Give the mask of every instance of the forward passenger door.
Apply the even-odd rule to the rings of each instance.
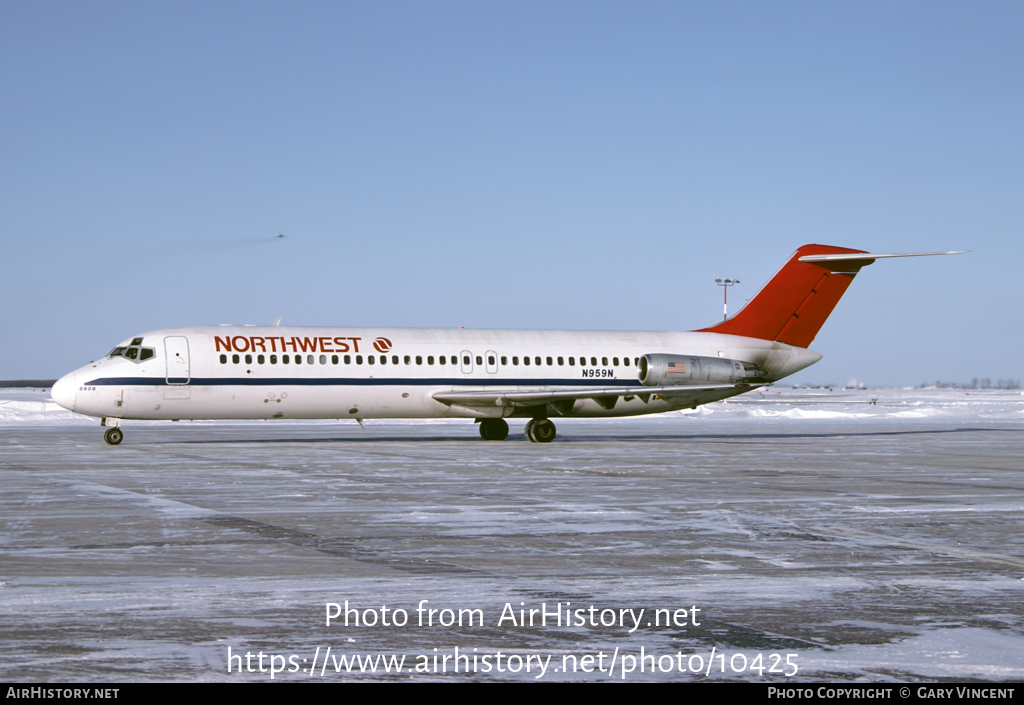
[[[167,336],[165,340],[166,382],[170,385],[188,385],[190,381],[190,361],[188,339],[183,336]]]

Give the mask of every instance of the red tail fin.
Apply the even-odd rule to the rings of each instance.
[[[868,253],[864,251],[823,245],[810,244],[801,247],[781,269],[736,316],[716,325],[699,331],[737,335],[777,341],[804,348],[809,346],[855,276],[863,266],[873,263],[874,259],[809,262],[801,262],[799,258],[811,255]]]

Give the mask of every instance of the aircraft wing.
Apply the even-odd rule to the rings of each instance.
[[[692,401],[695,406],[746,392],[764,385],[752,384],[697,385],[608,387],[581,389],[577,387],[553,388],[480,390],[441,392],[434,393],[432,397],[443,404],[470,407],[518,407],[550,404],[556,408],[583,399],[592,399],[606,409],[611,410],[621,397],[627,401],[635,397],[647,404],[652,397],[680,401]]]

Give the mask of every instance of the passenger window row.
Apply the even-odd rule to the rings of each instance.
[[[262,365],[268,362],[273,365],[280,364],[304,364],[303,355],[273,354],[268,356],[260,354],[255,356],[256,363]],[[567,358],[559,357],[524,356],[521,361],[524,366],[536,365],[564,366]],[[350,365],[354,361],[357,366],[364,363],[364,355],[330,355],[330,364],[335,365],[341,364]],[[390,364],[418,365],[424,364],[424,357],[406,355],[401,358],[397,355],[391,355]],[[366,355],[365,363],[369,365],[389,365],[389,355]],[[318,356],[305,355],[305,364],[314,366],[317,362],[321,365],[328,365],[328,356],[322,354]],[[232,354],[231,363],[240,364],[244,358],[245,364],[253,365],[254,356],[250,354]],[[458,365],[458,356],[438,356],[437,365]],[[487,364],[492,367],[497,363],[494,355],[488,355]],[[609,357],[600,357],[600,366],[609,367]],[[472,364],[471,356],[463,356],[463,365],[467,367]],[[588,357],[579,357],[579,365],[583,367],[588,366]],[[598,367],[598,358],[590,356],[589,366]],[[435,356],[426,356],[426,365],[435,365]],[[620,357],[612,357],[611,362],[612,366],[620,367]],[[520,366],[520,356],[512,356],[512,366]],[[477,355],[474,360],[477,366],[483,366],[483,356]],[[631,358],[625,357],[621,359],[622,366],[631,366]],[[220,354],[219,359],[221,364],[228,364],[228,355]],[[569,356],[568,366],[576,366],[576,358]],[[501,355],[501,364],[507,367],[509,358]],[[152,356],[152,349],[144,347],[143,352],[149,352],[149,356],[140,358],[145,359]],[[110,354],[114,356],[125,349],[118,348]],[[632,364],[638,366],[640,358],[632,358]]]
[[[305,355],[305,364],[310,365],[316,364],[327,365],[328,361],[334,365],[342,364],[349,365],[353,363],[353,356],[355,364],[384,365],[389,364],[398,365],[402,362],[407,365],[411,365],[415,359],[415,365],[422,365],[424,361],[423,356],[405,356],[401,358],[397,355],[364,356],[360,355],[333,355],[329,356],[320,354],[319,356]],[[268,356],[261,354],[255,356],[256,364],[265,364],[269,360],[269,364],[304,364],[303,355],[280,355],[272,354]],[[244,357],[245,364],[253,364],[254,355],[249,354],[243,355],[233,354],[230,361],[234,364],[239,364]],[[437,360],[438,364],[443,365],[447,364],[448,358],[441,355]],[[228,364],[228,356],[222,353],[219,357],[221,364]],[[426,364],[435,365],[435,356],[426,356]],[[456,365],[458,360],[457,356],[450,356],[451,364]]]
[[[547,366],[562,366],[566,365],[566,359],[560,356],[556,358],[550,356],[543,358],[539,356],[532,357],[526,356],[521,359],[524,366],[534,365],[539,366],[546,363]],[[599,366],[597,357],[589,357],[589,366],[595,367]],[[621,366],[631,366],[631,358],[625,357],[621,359]],[[600,357],[600,366],[607,367],[609,363],[609,357]],[[580,367],[588,365],[588,357],[580,356],[579,363]],[[620,357],[612,357],[611,366],[620,367]],[[512,366],[517,366],[521,363],[519,356],[512,356]],[[576,366],[577,358],[569,356],[568,361],[568,366]],[[508,364],[506,356],[502,356],[501,361],[503,366]],[[639,366],[639,357],[632,359],[632,364]]]

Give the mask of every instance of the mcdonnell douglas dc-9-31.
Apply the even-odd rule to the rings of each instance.
[[[344,419],[417,418],[473,418],[484,440],[504,440],[510,431],[506,418],[526,418],[525,433],[530,442],[547,443],[557,436],[553,418],[621,417],[692,408],[740,394],[787,377],[822,359],[809,346],[859,270],[881,258],[959,253],[875,254],[853,249],[811,244],[801,248],[737,315],[713,326],[692,332],[634,332],[542,330],[496,330],[251,326],[188,327],[153,331],[121,341],[106,357],[66,374],[51,388],[54,401],[70,411],[100,418],[108,445],[121,443],[123,420],[290,419]]]

